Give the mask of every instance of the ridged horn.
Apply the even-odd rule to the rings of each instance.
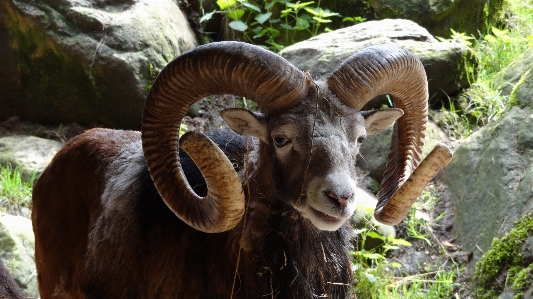
[[[408,51],[391,45],[379,45],[366,48],[347,59],[339,67],[328,79],[328,84],[331,90],[347,105],[359,110],[369,101],[376,96],[383,94],[391,94],[395,107],[403,110],[404,114],[395,124],[386,168],[376,209],[375,216],[378,221],[385,221],[382,216],[386,214],[400,217],[400,219],[392,219],[392,222],[399,222],[403,217],[391,210],[398,207],[409,209],[412,204],[411,200],[404,197],[395,197],[393,202],[389,202],[392,196],[403,184],[419,164],[424,141],[426,125],[428,117],[428,91],[426,75],[422,64],[418,58]],[[390,223],[391,219],[385,220]]]
[[[221,42],[204,45],[182,54],[167,65],[160,73],[149,92],[144,109],[142,123],[142,141],[145,158],[150,174],[159,193],[168,207],[183,221],[197,230],[212,233],[225,231],[234,227],[240,220],[244,212],[244,195],[241,184],[230,162],[218,148],[204,136],[200,134],[192,134],[182,137],[183,148],[199,166],[208,186],[208,194],[203,198],[196,195],[189,185],[183,173],[178,154],[178,134],[181,121],[192,104],[204,97],[216,94],[233,94],[254,100],[262,110],[269,112],[283,110],[295,105],[305,98],[310,83],[305,74],[276,54],[249,44],[237,42]]]

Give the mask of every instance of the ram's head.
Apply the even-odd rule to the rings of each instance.
[[[411,52],[391,46],[377,46],[364,49],[348,59],[324,81],[316,82],[281,57],[258,47],[236,42],[227,42],[206,45],[185,53],[166,67],[155,82],[147,100],[143,120],[143,146],[148,167],[158,190],[169,207],[184,221],[196,229],[208,232],[217,232],[231,229],[240,221],[244,211],[244,194],[241,183],[231,164],[220,150],[203,135],[194,133],[185,134],[179,142],[202,171],[208,187],[208,194],[202,199],[192,191],[183,174],[177,152],[179,123],[191,105],[203,97],[214,94],[236,94],[256,101],[262,113],[255,113],[240,109],[228,109],[221,114],[231,128],[242,135],[258,137],[261,142],[259,163],[271,163],[270,167],[259,167],[260,171],[270,171],[273,182],[268,182],[285,201],[290,203],[318,228],[324,230],[336,230],[352,215],[355,205],[355,160],[360,144],[367,135],[375,134],[396,121],[386,170],[375,217],[384,223],[393,224],[401,220],[422,188],[447,162],[441,158],[448,155],[446,151],[439,153],[436,164],[431,159],[429,170],[408,179],[419,164],[427,119],[427,82],[423,66]],[[374,97],[383,94],[390,94],[395,105],[392,109],[361,111],[364,105]]]

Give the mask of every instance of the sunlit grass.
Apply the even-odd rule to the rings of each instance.
[[[20,210],[20,208],[31,208],[31,200],[34,177],[32,177],[29,181],[25,181],[22,179],[22,175],[16,168],[14,169],[9,165],[5,165],[0,168],[0,209],[4,211],[11,209]]]
[[[509,0],[506,5],[506,20],[499,26],[492,26],[488,32],[480,32],[480,38],[475,38],[453,31],[451,39],[456,42],[460,42],[468,46],[470,51],[467,58],[465,67],[468,79],[471,87],[464,92],[456,99],[451,99],[448,107],[448,112],[434,118],[452,137],[466,137],[475,132],[477,128],[484,125],[493,120],[498,119],[507,108],[515,104],[510,99],[509,95],[502,95],[496,76],[507,66],[526,50],[533,46],[533,1]]]

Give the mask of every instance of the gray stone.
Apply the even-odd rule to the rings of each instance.
[[[197,42],[186,18],[173,0],[116,0],[98,1],[76,0],[8,0],[0,2],[0,75],[3,79],[0,83],[0,120],[16,115],[22,119],[42,123],[64,123],[77,122],[83,124],[99,123],[106,126],[139,129],[141,116],[148,88],[160,69],[180,53],[196,46]]]
[[[467,48],[459,43],[437,41],[429,32],[412,21],[393,19],[366,22],[320,35],[293,45],[282,50],[279,54],[303,71],[309,71],[314,78],[325,78],[333,71],[346,59],[359,50],[371,45],[384,44],[393,44],[406,49],[418,56],[423,63],[428,79],[430,104],[441,104],[442,99],[447,101],[449,95],[455,94],[468,85],[464,70],[464,58]]]
[[[428,0],[369,0],[360,2],[364,3],[368,3],[369,8],[377,18],[399,18],[408,19],[416,22],[429,30],[433,35],[446,37],[451,34],[451,29],[469,34],[477,35],[484,27],[487,21],[486,14],[488,13],[497,18],[497,11],[501,9],[502,1],[474,0],[446,0],[442,1]],[[337,2],[346,2],[341,0]]]
[[[517,102],[519,105],[533,107],[533,73],[531,72],[533,69],[533,48],[529,48],[510,64],[496,75],[492,85],[499,89],[500,89],[503,96],[511,97],[511,101]]]
[[[414,251],[410,251],[410,254],[403,255],[398,261],[403,265],[400,269],[402,272],[411,275],[419,274],[422,267],[428,260],[428,256],[425,252],[412,250]]]
[[[457,241],[465,251],[474,251],[474,261],[480,258],[481,252],[489,249],[493,238],[508,232],[512,227],[514,222],[524,214],[533,210],[533,109],[529,107],[520,108],[516,106],[511,109],[498,121],[490,123],[480,130],[469,137],[458,147],[452,160],[442,173],[441,177],[448,186],[454,206],[456,220],[454,228],[457,235]]]
[[[56,141],[30,136],[14,135],[16,136],[0,137],[0,165],[4,165],[11,164],[11,166],[21,172],[23,179],[27,181],[34,175],[37,179],[42,172],[63,145],[62,143]]]
[[[511,290],[507,288],[499,295],[498,299],[513,299],[515,295],[514,291]]]
[[[39,298],[37,282],[37,277],[34,256],[35,246],[31,220],[20,216],[13,216],[6,214],[0,212],[0,257],[3,261],[5,266],[11,275],[27,295],[34,298]]]
[[[357,161],[357,166],[369,174],[368,175],[379,182],[383,179],[383,175],[386,167],[392,136],[392,127],[389,128],[378,134],[367,137],[361,146],[360,153],[360,157]],[[437,143],[442,142],[447,143],[448,139],[444,132],[437,127],[434,123],[428,122],[426,133],[425,142],[422,153],[422,157],[424,157],[434,148]]]
[[[533,264],[533,236],[529,236],[526,240],[522,246],[521,251],[521,262],[526,265]]]

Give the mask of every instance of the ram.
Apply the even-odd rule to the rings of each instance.
[[[446,163],[440,156],[418,169],[427,118],[427,83],[422,63],[410,52],[390,46],[375,46],[354,54],[324,81],[315,81],[279,56],[257,47],[237,42],[222,42],[202,46],[181,55],[164,68],[151,88],[144,109],[141,132],[100,129],[90,130],[68,142],[43,173],[34,188],[32,217],[36,239],[36,258],[39,286],[43,298],[350,298],[353,279],[349,252],[351,233],[349,222],[357,202],[355,159],[366,135],[374,134],[396,122],[389,160],[376,212],[376,218],[390,224],[399,222],[420,190]],[[219,147],[202,134],[190,132],[178,139],[180,122],[191,105],[199,99],[214,94],[233,94],[255,100],[261,112],[232,108],[220,113],[231,129],[247,139],[236,141],[234,149],[223,149],[237,162],[232,163]],[[191,175],[189,168],[183,169],[178,149],[182,149],[190,155],[205,180],[206,190],[194,192],[186,178]],[[396,108],[367,111],[360,111],[371,98],[386,93],[393,97]]]
[[[25,299],[26,297],[18,285],[15,281],[9,274],[1,260],[0,262],[0,299]]]

